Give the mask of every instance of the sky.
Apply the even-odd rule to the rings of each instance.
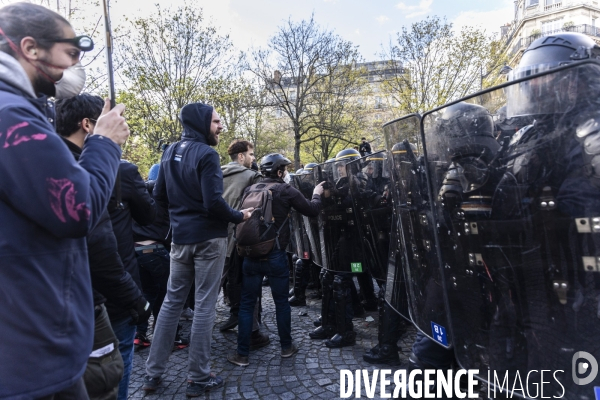
[[[204,10],[206,21],[218,28],[220,33],[229,35],[234,45],[240,50],[247,51],[254,47],[265,47],[269,39],[288,18],[297,21],[310,18],[313,13],[318,24],[359,46],[359,50],[367,62],[378,60],[383,46],[387,45],[403,27],[434,15],[444,17],[456,27],[468,25],[481,27],[489,33],[499,34],[500,26],[511,21],[514,15],[514,4],[512,0],[379,0],[194,0],[187,0],[192,1]],[[136,16],[148,15],[153,8],[149,4],[158,3],[162,8],[175,7],[183,4],[184,0],[111,0],[111,16],[114,26],[122,21],[123,15]]]

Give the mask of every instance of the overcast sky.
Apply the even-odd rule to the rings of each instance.
[[[491,33],[499,33],[500,26],[513,19],[514,0],[402,0],[291,0],[191,0],[204,9],[206,20],[213,24],[222,33],[229,33],[233,43],[239,50],[247,50],[252,46],[265,46],[268,40],[282,23],[290,17],[294,20],[308,19],[313,12],[317,22],[322,26],[334,31],[343,38],[356,44],[367,61],[378,59],[382,43],[388,43],[402,27],[423,19],[430,15],[444,16],[456,26],[469,25],[479,25]],[[122,15],[147,15],[153,8],[149,4],[157,3],[166,8],[183,4],[183,0],[142,1],[138,0],[111,0],[111,9],[113,25],[119,21]]]

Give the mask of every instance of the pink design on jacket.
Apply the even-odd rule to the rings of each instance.
[[[67,214],[75,221],[80,221],[81,216],[85,220],[89,220],[90,211],[87,207],[85,202],[75,204],[77,191],[75,189],[73,182],[68,179],[61,179],[47,178],[48,188],[50,196],[50,204],[52,209],[61,222],[65,223],[67,220],[63,210],[66,210]]]

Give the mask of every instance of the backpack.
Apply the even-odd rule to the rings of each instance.
[[[272,211],[273,193],[272,188],[280,183],[277,182],[273,183],[260,183],[252,185],[245,194],[242,199],[241,209],[253,207],[254,209],[249,219],[238,224],[235,229],[235,236],[237,251],[240,256],[253,258],[263,256],[268,254],[274,249],[275,243],[279,249],[278,235],[281,229],[285,224],[289,216],[288,215],[276,232],[274,228],[275,220]]]

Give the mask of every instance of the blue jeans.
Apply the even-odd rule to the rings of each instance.
[[[159,249],[145,250],[145,252],[136,249],[136,255],[139,266],[140,278],[144,296],[151,306],[154,319],[156,322],[167,290],[167,286],[170,270],[170,260],[168,251],[164,248]],[[147,321],[137,326],[137,331],[145,335],[148,328],[148,323]]]
[[[167,293],[155,325],[154,334],[149,356],[146,363],[146,374],[151,377],[159,377],[165,372],[168,359],[171,354],[178,324],[181,313],[193,283],[195,283],[195,300],[194,313],[190,336],[188,380],[199,382],[207,382],[210,378],[210,361],[212,334],[216,310],[216,306],[227,247],[227,237],[207,240],[201,243],[180,245],[172,244],[170,271]]]
[[[238,344],[237,353],[243,356],[248,356],[253,322],[254,307],[261,292],[263,276],[268,276],[273,299],[275,303],[277,327],[282,349],[287,349],[292,345],[291,332],[291,309],[288,301],[289,287],[289,269],[287,256],[285,250],[274,250],[263,258],[245,258],[243,264],[242,294],[240,308],[238,316]]]
[[[123,364],[124,368],[123,373],[123,377],[119,383],[118,400],[126,400],[128,396],[128,389],[133,359],[133,343],[136,331],[136,325],[130,325],[131,318],[126,318],[116,321],[111,321],[111,325],[115,335],[119,341],[119,350],[123,359]]]

